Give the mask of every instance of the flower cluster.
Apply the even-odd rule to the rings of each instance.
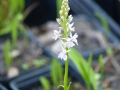
[[[58,55],[58,58],[60,58],[64,60],[67,60],[67,54],[70,50],[71,47],[75,46],[76,43],[78,46],[77,39],[78,36],[76,32],[73,36],[72,33],[73,32],[75,31],[75,28],[73,27],[74,23],[72,23],[73,18],[72,15],[70,15],[68,16],[69,11],[70,9],[68,5],[68,0],[63,0],[60,12],[59,11],[60,15],[60,18],[57,19],[57,21],[61,27],[59,27],[59,30],[54,30],[54,36],[52,38],[56,40],[59,39],[60,39],[62,48],[62,52]]]

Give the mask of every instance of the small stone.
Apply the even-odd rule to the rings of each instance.
[[[61,44],[59,43],[61,43],[59,39],[58,41],[57,41],[52,45],[51,46],[52,51],[56,53],[60,53],[62,50]]]
[[[37,27],[32,27],[31,29],[33,33],[37,36],[41,33],[41,28]]]
[[[15,67],[11,67],[8,71],[8,75],[6,75],[10,78],[17,76],[19,74],[19,70]]]
[[[50,31],[38,37],[38,40],[42,43],[40,44],[45,45],[52,42],[53,41],[55,40],[52,38],[54,35],[53,31]]]
[[[59,26],[57,22],[56,22],[50,21],[46,23],[46,26],[48,30],[53,30],[51,31],[56,30],[60,27]]]
[[[10,53],[11,57],[15,58],[19,56],[20,55],[20,51],[18,50],[14,50]]]

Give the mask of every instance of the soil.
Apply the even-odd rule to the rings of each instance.
[[[103,60],[109,60],[105,63],[104,68],[103,81],[101,82],[102,81],[98,81],[102,83],[101,87],[102,85],[103,90],[120,90],[120,47],[116,49],[115,49],[113,53],[114,54],[104,56]],[[97,71],[98,73],[98,60],[96,59],[94,60],[93,61],[92,65],[96,73]]]
[[[105,68],[104,81],[104,85],[103,85],[105,89],[103,90],[108,90],[108,88],[111,90],[120,90],[120,71],[119,73],[120,67],[120,47],[118,51],[117,49],[117,53],[114,53],[113,59],[112,57],[111,60],[108,64],[107,62],[107,67]],[[113,60],[115,61],[112,61]]]
[[[3,53],[4,51],[5,42],[4,41],[0,43],[0,76],[5,77],[10,77],[8,78],[14,77],[14,75],[12,76],[9,75],[9,71],[10,73],[14,72],[12,68],[18,72],[16,72],[18,76],[19,73],[22,73],[26,71],[26,70],[30,70],[35,68],[47,65],[49,62],[50,61],[49,58],[48,58],[42,54],[42,49],[36,46],[34,43],[27,41],[27,44],[26,42],[23,38],[19,38],[18,43],[17,42],[18,46],[17,49],[15,49],[20,52],[19,55],[15,56],[12,61],[12,63],[8,71],[6,68],[6,66]],[[10,53],[10,54],[15,51],[15,50],[10,49],[12,50]],[[27,65],[27,67],[25,68],[23,68],[23,64],[24,66]],[[39,64],[34,64],[36,63],[41,63]],[[29,68],[28,66],[29,64]],[[11,68],[11,72],[10,70]]]

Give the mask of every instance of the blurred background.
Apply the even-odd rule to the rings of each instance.
[[[0,0],[0,90],[56,90],[57,85],[63,84],[64,68],[64,61],[59,59],[58,56],[62,49],[60,45],[60,40],[55,41],[51,38],[54,36],[53,30],[58,30],[59,26],[60,25],[56,22],[56,18],[59,18],[59,11],[61,7],[62,0]],[[68,13],[74,17],[73,21],[75,29],[78,34],[78,45],[76,45],[70,54],[69,59],[69,78],[73,83],[70,90],[120,90],[120,76],[119,78],[120,72],[120,0],[69,0],[70,12]]]

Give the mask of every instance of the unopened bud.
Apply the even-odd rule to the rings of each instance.
[[[61,19],[64,20],[64,16],[61,16]]]
[[[60,15],[64,12],[62,10],[59,11]]]
[[[55,20],[60,24],[61,24],[61,20],[58,18]]]

